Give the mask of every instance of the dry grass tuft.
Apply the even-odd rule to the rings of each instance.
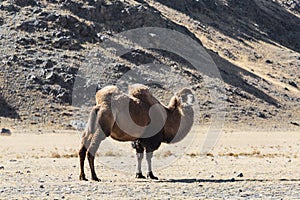
[[[60,154],[56,152],[52,152],[51,154],[51,158],[61,158],[61,155]]]
[[[166,150],[163,154],[163,157],[169,157],[173,155],[173,154],[169,149],[167,152]]]
[[[121,156],[121,154],[111,151],[107,151],[104,155],[104,156],[111,157],[116,157]]]
[[[195,157],[199,155],[200,154],[194,153],[190,153],[185,155],[188,155],[186,156]]]
[[[78,153],[76,152],[68,154],[66,154],[62,155],[63,158],[74,158],[78,157]]]
[[[283,157],[290,158],[291,158],[291,156],[277,153],[272,153],[262,154],[260,151],[256,150],[251,151],[253,152],[248,152],[232,153],[233,152],[227,153],[219,153],[219,156],[224,156],[237,157],[241,156],[248,157],[267,158]]]

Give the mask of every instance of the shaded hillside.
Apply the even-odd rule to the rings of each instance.
[[[275,42],[295,51],[300,52],[300,42],[299,38],[300,30],[300,19],[288,11],[278,3],[275,1],[251,0],[243,0],[245,1],[233,0],[222,1],[220,0],[204,1],[184,0],[186,1],[158,0],[159,2],[186,14],[202,23],[206,26],[211,26],[232,38],[239,40],[260,40],[271,43]]]
[[[286,9],[297,12],[298,6],[290,7],[284,3],[280,4],[275,2],[254,0],[240,1],[141,1],[115,1],[48,0],[44,1],[34,0],[24,1],[20,0],[10,1],[2,1],[0,8],[0,41],[1,47],[0,52],[1,66],[0,70],[1,104],[1,117],[19,118],[23,124],[42,125],[61,125],[68,128],[75,112],[78,108],[77,100],[89,106],[93,104],[93,95],[97,88],[110,84],[116,84],[124,74],[138,66],[150,63],[168,66],[166,71],[170,70],[188,81],[198,97],[200,110],[198,114],[197,122],[210,122],[217,106],[209,100],[210,91],[218,81],[196,70],[192,64],[178,55],[163,50],[139,48],[120,56],[110,54],[111,50],[102,46],[107,39],[113,39],[115,34],[140,27],[159,27],[174,30],[184,34],[206,48],[221,73],[222,88],[227,97],[223,99],[223,103],[228,105],[226,109],[228,122],[246,122],[258,120],[280,120],[286,118],[285,125],[289,126],[291,122],[298,121],[298,114],[291,115],[289,110],[300,102],[299,89],[299,45],[299,18]],[[151,74],[141,74],[157,97],[166,103],[172,92],[162,86],[151,82],[155,78],[181,84],[181,80],[171,74],[167,75],[158,72]],[[267,57],[261,53],[267,46],[260,46],[262,42],[270,45],[277,52],[284,51],[284,57]],[[94,80],[83,76],[80,73],[94,67],[102,74]],[[126,41],[117,40],[118,46],[126,46]],[[241,63],[245,54],[250,63]]]

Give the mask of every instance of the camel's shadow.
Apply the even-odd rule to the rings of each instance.
[[[300,182],[300,179],[233,179],[235,178],[229,179],[200,179],[192,178],[190,179],[177,179],[159,180],[154,182],[158,182],[173,183],[220,183],[237,182],[275,182],[273,181],[278,182]]]

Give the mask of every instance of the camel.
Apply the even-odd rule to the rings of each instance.
[[[147,177],[151,179],[159,179],[152,173],[151,160],[154,151],[158,149],[162,142],[167,143],[176,143],[183,139],[191,129],[193,124],[194,114],[192,104],[194,101],[194,97],[190,89],[185,88],[176,93],[171,99],[167,106],[160,103],[150,92],[147,86],[140,84],[135,84],[128,87],[128,95],[121,91],[115,86],[107,86],[96,92],[96,106],[93,107],[90,113],[86,128],[82,137],[82,143],[79,151],[80,165],[80,180],[87,180],[84,171],[84,162],[87,155],[91,173],[91,178],[95,181],[100,181],[96,174],[94,166],[94,158],[100,144],[106,137],[110,137],[118,141],[132,141],[132,146],[136,149],[137,163],[137,167],[136,178],[147,178],[142,174],[141,167],[142,161],[145,149],[148,169]]]

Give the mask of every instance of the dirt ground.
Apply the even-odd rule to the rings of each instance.
[[[0,136],[0,178],[1,182],[0,189],[0,199],[121,199],[300,199],[300,136],[299,132],[283,132],[254,131],[240,132],[227,130],[219,136],[217,143],[209,153],[200,153],[207,133],[207,128],[195,127],[189,137],[180,143],[171,145],[163,145],[155,154],[153,161],[154,174],[159,177],[159,181],[141,180],[135,180],[135,154],[129,143],[121,143],[106,139],[101,145],[96,158],[96,170],[102,182],[86,181],[79,181],[79,161],[77,157],[77,153],[80,142],[80,133],[74,131],[30,130],[15,130],[11,136]],[[91,178],[87,161],[86,168],[87,177]]]

